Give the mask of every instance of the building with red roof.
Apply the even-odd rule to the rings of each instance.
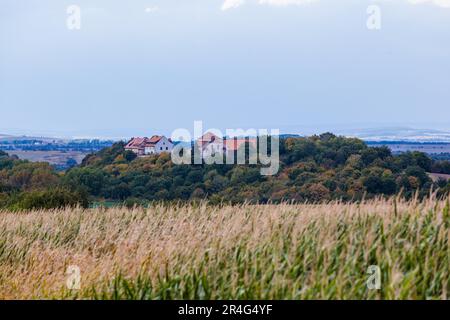
[[[257,138],[228,138],[224,139],[210,132],[208,132],[197,140],[197,145],[201,150],[203,157],[207,157],[216,154],[220,153],[235,152],[239,150],[243,146],[247,143],[252,147],[257,148]]]
[[[133,152],[139,156],[145,156],[155,154],[159,154],[165,152],[171,152],[174,146],[173,142],[169,139],[164,136],[155,135],[150,138],[146,137],[140,138],[141,137],[133,138],[129,141],[125,147],[125,149]]]

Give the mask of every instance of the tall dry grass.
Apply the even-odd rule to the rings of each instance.
[[[74,209],[20,213],[0,212],[0,299],[44,298],[49,299],[95,298],[100,299],[387,299],[447,299],[449,295],[450,225],[449,202],[432,199],[426,201],[374,200],[359,204],[273,205],[257,206],[250,205],[215,207],[205,205],[156,206],[146,209]],[[68,265],[78,265],[81,271],[81,290],[69,290],[66,286]],[[381,290],[367,289],[367,269],[371,264],[381,268]]]

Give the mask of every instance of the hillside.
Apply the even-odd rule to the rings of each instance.
[[[419,196],[428,195],[431,190],[439,190],[439,194],[447,194],[450,189],[450,183],[442,179],[431,180],[429,173],[450,174],[450,165],[449,161],[434,161],[421,152],[409,152],[399,155],[393,155],[387,147],[369,147],[359,139],[339,137],[329,134],[304,138],[289,138],[281,140],[280,151],[280,171],[274,176],[262,176],[258,165],[175,165],[171,160],[170,154],[163,154],[139,159],[132,152],[124,150],[124,143],[118,143],[86,157],[80,166],[76,166],[65,173],[58,173],[47,163],[32,163],[0,154],[0,206],[10,206],[14,203],[23,201],[16,196],[32,192],[59,189],[97,201],[105,199],[121,202],[125,201],[129,205],[146,203],[150,201],[186,201],[207,199],[212,203],[228,202],[233,203],[275,203],[284,201],[307,202],[317,202],[335,200],[353,201],[380,196],[388,196],[400,193],[407,198],[413,196],[417,191]],[[33,204],[29,200],[27,207]]]
[[[64,178],[65,182],[71,186],[83,188],[90,194],[101,198],[121,200],[183,200],[208,198],[212,202],[230,201],[234,203],[251,202],[308,201],[312,202],[336,199],[354,200],[381,195],[391,195],[401,192],[407,197],[419,190],[425,196],[431,189],[441,188],[443,192],[449,190],[449,186],[434,184],[426,173],[435,170],[450,170],[447,162],[436,162],[420,152],[410,152],[394,156],[387,147],[369,147],[359,139],[339,137],[329,134],[304,138],[289,138],[281,140],[280,153],[281,164],[279,173],[272,177],[265,177],[260,175],[258,166],[252,165],[173,165],[169,155],[164,155],[135,159],[134,155],[123,150],[123,144],[117,144],[113,147],[87,157],[83,162],[82,166],[69,171]]]

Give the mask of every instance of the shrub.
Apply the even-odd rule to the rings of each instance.
[[[64,189],[57,188],[59,189],[54,189],[39,191],[24,192],[16,196],[11,196],[11,200],[9,204],[9,209],[16,210],[50,209],[80,206],[87,209],[89,203],[86,195],[79,192],[74,192]]]

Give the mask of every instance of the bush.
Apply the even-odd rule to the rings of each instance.
[[[45,209],[53,209],[80,206],[87,209],[89,203],[86,195],[78,192],[74,192],[64,189],[52,189],[50,190],[25,192],[11,197],[8,207],[12,210],[22,210]]]
[[[131,198],[127,198],[123,203],[123,205],[127,208],[131,209],[135,207],[141,207],[146,205],[145,201],[142,200],[137,198],[129,197]]]
[[[9,199],[9,197],[7,193],[4,193],[0,192],[0,209],[3,208],[5,208],[7,206]]]

